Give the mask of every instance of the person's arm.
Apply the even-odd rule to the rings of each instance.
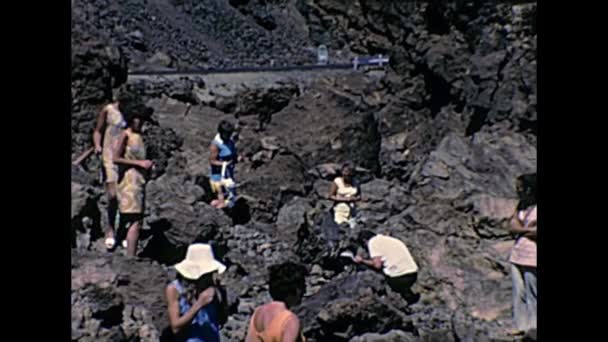
[[[222,161],[219,160],[219,149],[215,144],[211,143],[209,147],[210,154],[209,158],[209,162],[211,165],[218,166],[222,166],[224,162],[225,163],[231,163],[227,161],[226,162]]]
[[[330,188],[328,196],[329,199],[337,201],[337,186],[334,181],[333,183],[332,181]]]
[[[510,232],[514,234],[520,234],[527,233],[531,231],[529,228],[524,227],[518,216],[517,210],[511,219],[510,224]]]
[[[144,169],[148,169],[152,166],[152,162],[149,160],[132,160],[123,158],[124,149],[128,139],[127,135],[124,131],[120,137],[113,156],[113,162],[116,164],[121,164],[133,166],[140,167]]]
[[[198,311],[203,307],[212,301],[215,293],[213,288],[210,288],[202,292],[199,296],[197,300],[185,314],[180,317],[179,308],[179,295],[174,286],[167,286],[166,291],[166,298],[168,305],[168,313],[172,332],[176,334],[193,320]]]
[[[106,107],[105,107],[99,112],[93,134],[93,138],[95,153],[101,153],[102,149],[101,141],[102,139],[102,131],[105,123],[106,117]]]
[[[528,228],[527,226],[528,232],[524,233],[524,236],[533,240],[536,240],[537,236],[537,226],[536,221],[532,221],[534,222],[529,223]]]
[[[524,236],[533,240],[536,240],[537,236],[537,232],[536,229],[534,229],[524,234]]]
[[[282,336],[281,341],[288,342],[301,342],[301,328],[299,319],[295,315],[285,323],[284,330]]]
[[[354,259],[355,262],[359,264],[363,264],[370,267],[377,269],[377,270],[381,270],[383,265],[382,257],[378,256],[374,257],[370,259],[365,259],[357,255]]]
[[[259,341],[254,333],[251,328],[251,322],[248,328],[246,337],[245,342],[259,342]]]

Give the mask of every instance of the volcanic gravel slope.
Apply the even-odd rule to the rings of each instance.
[[[128,260],[120,250],[109,255],[102,246],[106,201],[98,180],[99,160],[94,156],[72,171],[72,341],[156,341],[168,338],[163,288],[173,275],[169,266],[183,258],[188,244],[197,241],[213,243],[217,255],[229,266],[221,281],[227,285],[232,314],[221,333],[227,341],[243,340],[252,308],[268,300],[266,266],[288,260],[302,261],[308,266],[307,295],[297,311],[309,341],[504,341],[503,331],[511,325],[511,283],[507,258],[513,241],[505,228],[517,202],[513,180],[519,175],[536,171],[536,2],[526,1],[504,3],[471,1],[282,0],[176,0],[74,1],[72,29],[72,151],[74,159],[90,145],[95,116],[107,96],[120,87],[132,96],[124,111],[153,111],[145,133],[148,152],[158,165],[147,185],[147,206],[139,258]],[[341,232],[344,247],[364,227],[405,240],[420,268],[414,291],[422,294],[419,302],[409,305],[389,289],[380,274],[329,259],[319,221],[331,203],[324,199],[338,164],[348,160],[356,163],[365,201],[360,204],[360,224]],[[326,43],[334,60],[380,53],[391,56],[390,66],[384,70],[218,75],[127,80],[129,70],[200,67],[315,63],[315,46]],[[248,158],[237,166],[237,179],[242,200],[233,212],[216,211],[209,206],[207,147],[221,119],[238,120],[241,131],[238,149]],[[259,132],[259,119],[271,119]]]

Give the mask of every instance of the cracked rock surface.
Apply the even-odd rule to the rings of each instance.
[[[267,266],[291,259],[308,265],[307,292],[297,311],[309,341],[508,341],[503,332],[511,326],[511,282],[507,257],[514,241],[505,228],[516,204],[515,177],[536,171],[536,1],[505,3],[462,1],[443,2],[302,0],[125,0],[73,1],[72,34],[72,159],[90,146],[95,118],[106,97],[119,88],[131,95],[128,110],[148,110],[153,114],[144,134],[148,152],[158,166],[146,186],[146,209],[138,259],[128,259],[119,251],[108,253],[103,248],[106,200],[98,180],[99,160],[93,156],[72,169],[72,341],[163,341],[168,324],[163,289],[174,275],[169,266],[183,259],[188,243],[209,241],[228,268],[221,278],[227,288],[231,314],[222,334],[225,341],[243,341],[252,309],[268,300]],[[342,245],[349,246],[362,228],[398,237],[407,244],[420,269],[414,289],[422,298],[410,306],[387,286],[381,274],[327,257],[326,241],[319,226],[331,203],[325,197],[341,163],[347,161],[355,163],[364,199],[359,205],[360,221],[354,229],[341,227]],[[347,60],[356,55],[388,55],[392,60],[387,68],[314,72],[221,74],[192,77],[127,77],[128,71],[271,65],[315,63],[317,45],[327,44],[332,61]],[[241,200],[234,210],[225,212],[211,208],[208,184],[208,145],[223,118],[239,124],[238,150],[246,159],[237,165],[236,179]]]

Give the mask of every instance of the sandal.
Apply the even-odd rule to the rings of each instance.
[[[114,248],[115,244],[115,239],[111,237],[109,237],[104,240],[105,245],[106,249],[110,250],[110,249]]]
[[[509,331],[506,333],[510,336],[523,336],[525,333],[525,331],[514,329]]]

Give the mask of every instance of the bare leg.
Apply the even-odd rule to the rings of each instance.
[[[106,233],[106,238],[114,238],[115,224],[116,216],[118,208],[118,203],[116,189],[116,182],[106,183],[106,192],[108,200],[108,206],[107,210],[108,220],[108,227]]]
[[[127,241],[127,255],[130,256],[135,256],[137,251],[137,246],[140,228],[141,226],[141,222],[139,221],[135,221],[128,229],[128,231],[126,239]]]
[[[225,200],[223,192],[223,189],[220,187],[218,190],[217,199],[212,201],[211,204],[214,207],[220,209],[226,206],[225,204]]]
[[[211,202],[211,206],[212,206],[217,209],[222,209],[226,207],[227,207],[227,205],[224,200],[220,200],[216,199]]]

